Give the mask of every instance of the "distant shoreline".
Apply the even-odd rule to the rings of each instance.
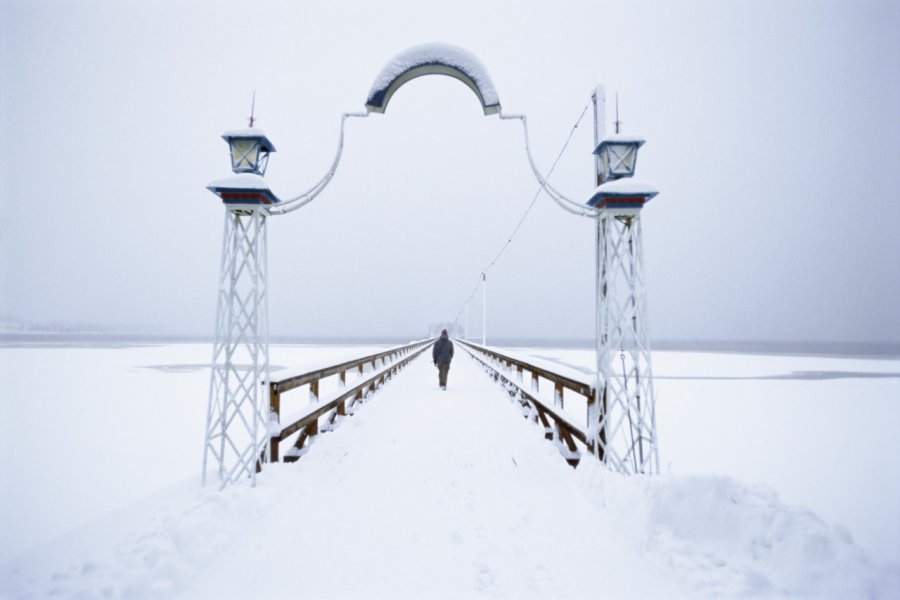
[[[887,359],[900,357],[900,343],[819,342],[682,340],[654,340],[651,344],[653,350],[720,353],[778,355],[832,356]],[[153,335],[92,333],[35,333],[0,333],[0,347],[45,347],[80,346],[122,347],[182,343],[212,343],[212,338],[204,336]],[[406,337],[373,336],[369,337],[315,336],[270,336],[270,343],[274,345],[289,344],[352,345],[398,345],[412,340]],[[519,338],[504,338],[490,339],[490,345],[505,347],[523,347],[593,349],[593,340],[585,339]],[[473,342],[480,342],[480,338],[474,337]]]

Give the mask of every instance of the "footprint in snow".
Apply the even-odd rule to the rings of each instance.
[[[493,572],[490,567],[482,563],[474,563],[476,574],[476,580],[478,589],[483,590],[490,588],[495,584],[495,577]]]

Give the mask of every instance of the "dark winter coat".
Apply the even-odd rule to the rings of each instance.
[[[439,365],[444,364],[450,364],[453,357],[454,351],[453,345],[449,338],[447,333],[442,333],[440,338],[434,343],[432,353],[434,362]]]

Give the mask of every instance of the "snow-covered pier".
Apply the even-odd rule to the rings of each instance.
[[[397,373],[429,348],[433,340],[422,340],[337,364],[300,373],[290,371],[268,378],[269,413],[269,454],[261,456],[257,469],[262,469],[265,462],[293,462],[308,452],[317,434],[334,429],[338,421],[353,413]],[[483,346],[464,340],[456,340],[462,356],[471,358],[498,384],[497,395],[505,393],[521,407],[523,416],[542,427],[545,439],[552,441],[569,464],[575,468],[583,455],[592,455],[604,463],[606,447],[611,447],[604,423],[598,436],[603,445],[595,449],[587,433],[591,406],[598,398],[605,403],[605,397],[597,394],[589,376],[559,365],[548,365],[533,357],[520,357],[509,351]],[[632,429],[630,439],[635,440],[623,455],[637,471],[643,441]],[[309,390],[306,396],[295,392],[288,396],[284,394],[301,388]],[[287,441],[291,444],[285,453],[281,450]],[[549,388],[550,395],[541,394]]]
[[[874,474],[841,468],[851,457],[875,464],[862,443],[835,450],[831,428],[805,431],[805,446],[817,449],[823,468],[798,470],[804,455],[780,451],[784,444],[796,450],[797,420],[812,414],[831,423],[844,411],[843,397],[860,386],[868,391],[864,405],[889,410],[897,377],[861,377],[896,371],[896,360],[661,353],[660,424],[665,427],[664,457],[682,471],[652,477],[619,475],[585,454],[574,470],[546,436],[548,427],[501,382],[505,377],[552,410],[555,385],[542,375],[534,387],[527,369],[519,382],[517,368],[485,358],[472,360],[458,343],[446,391],[440,390],[430,356],[418,356],[334,422],[325,414],[301,461],[265,464],[254,488],[247,484],[199,487],[195,471],[196,433],[203,425],[202,405],[196,400],[208,379],[207,344],[102,348],[5,348],[1,354],[18,376],[6,380],[12,397],[31,397],[33,403],[8,403],[11,426],[4,432],[10,448],[24,448],[38,426],[51,433],[54,444],[32,450],[26,469],[11,473],[20,484],[7,489],[7,543],[22,549],[0,569],[0,597],[7,598],[371,598],[676,598],[893,598],[900,588],[897,568],[880,564],[892,532],[890,486],[877,496],[856,494]],[[286,381],[395,350],[388,347],[275,345],[272,380]],[[492,353],[576,380],[592,381],[590,350],[491,348]],[[302,385],[281,397],[285,424],[310,401]],[[779,370],[842,373],[844,378],[816,380],[773,377]],[[379,365],[346,373],[346,391],[382,373]],[[319,378],[319,405],[332,399],[341,379],[336,375]],[[48,376],[72,382],[65,397],[49,386],[34,391],[31,382]],[[870,423],[864,411],[847,417],[886,437],[891,422]],[[578,393],[565,389],[565,414],[585,414]],[[108,448],[132,445],[127,469]],[[120,428],[110,424],[137,419],[154,427]],[[49,421],[31,409],[37,402],[60,418]],[[111,392],[125,387],[136,391],[126,404]],[[762,402],[770,419],[745,410]],[[839,513],[838,502],[866,508]],[[61,461],[59,448],[80,448]],[[46,494],[45,489],[67,489],[73,493]],[[755,484],[764,476],[776,486]],[[845,487],[830,485],[837,476]]]
[[[319,433],[333,430],[340,419],[355,413],[358,407],[408,364],[429,348],[432,340],[425,340],[396,347],[389,350],[301,373],[288,372],[269,378],[269,432],[270,440],[269,461],[293,462],[306,453]],[[462,340],[455,340],[462,350],[460,361],[469,356],[486,371],[492,379],[500,384],[496,391],[498,396],[505,392],[522,407],[523,416],[543,426],[545,438],[555,443],[571,466],[577,466],[583,453],[592,453],[585,430],[588,408],[596,396],[594,389],[583,375],[558,373],[534,358],[527,359]],[[541,379],[553,385],[552,399],[540,395]],[[305,397],[295,392],[288,397],[283,394],[303,387],[309,391]],[[523,378],[527,371],[531,385],[526,389]],[[283,453],[281,447],[286,442],[292,442],[291,447]],[[606,440],[605,431],[601,431],[601,440]],[[597,458],[603,461],[602,447]]]

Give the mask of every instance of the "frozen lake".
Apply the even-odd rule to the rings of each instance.
[[[654,357],[662,470],[678,474],[727,474],[747,483],[761,482],[775,489],[785,503],[810,508],[825,520],[843,525],[874,560],[900,563],[900,411],[900,359],[655,351]],[[0,560],[8,559],[174,485],[195,485],[199,480],[208,387],[210,345],[197,343],[157,344],[117,344],[101,345],[9,344],[0,348],[0,384],[2,411],[0,422],[2,495],[0,499]],[[338,345],[272,345],[271,364],[295,369],[328,364],[370,353],[380,346]],[[587,372],[594,360],[590,351],[561,348],[515,349]]]

